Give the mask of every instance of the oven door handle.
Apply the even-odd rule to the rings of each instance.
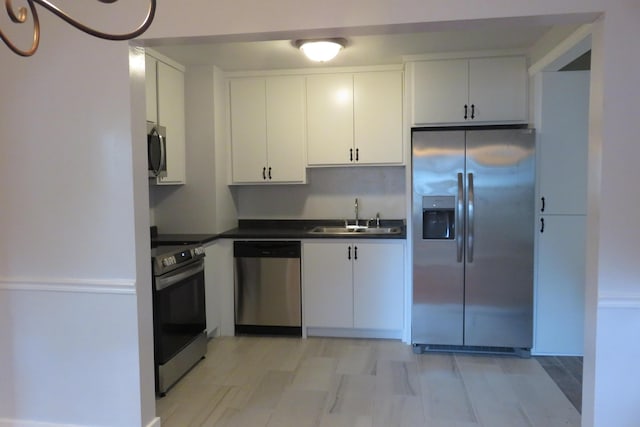
[[[156,278],[155,281],[155,290],[160,291],[174,285],[179,282],[189,277],[204,271],[204,261],[200,261],[194,266],[181,271],[175,271],[168,274],[164,277]]]

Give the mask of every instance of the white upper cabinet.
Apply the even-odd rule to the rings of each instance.
[[[231,140],[232,164],[232,181],[237,184],[248,183],[304,183],[306,178],[304,159],[305,137],[305,89],[303,76],[282,77],[236,78],[230,80]]]
[[[324,74],[307,76],[307,159],[309,165],[349,164],[354,155],[353,150],[353,76],[349,74]]]
[[[539,187],[538,210],[545,214],[569,214],[586,215],[587,197],[587,173],[590,71],[567,71],[565,72],[543,72],[541,78],[541,116],[537,131],[538,147],[538,181]]]
[[[403,164],[402,119],[402,71],[373,71],[371,72],[311,75],[307,77],[307,161],[309,166],[368,164]]]
[[[501,57],[420,61],[409,63],[407,68],[410,76],[410,88],[412,100],[411,126],[422,126],[456,124],[472,125],[477,124],[516,123],[526,123],[528,119],[527,89],[528,83],[525,56]]]
[[[146,120],[152,122],[157,123],[158,116],[157,95],[157,60],[149,55],[145,55],[145,78],[146,100]]]
[[[232,152],[232,177],[234,183],[244,183],[261,182],[266,179],[267,152],[266,139],[265,79],[259,78],[255,79],[239,79],[230,81],[230,97]]]
[[[302,183],[306,181],[305,148],[306,135],[305,116],[306,107],[305,102],[305,82],[303,77],[295,76],[291,77],[274,77],[266,80],[266,102],[268,158],[268,167],[270,171],[268,177],[271,181],[282,182],[293,182]]]
[[[412,69],[410,73],[413,87],[412,94],[413,99],[412,124],[416,125],[425,124],[438,124],[462,121],[464,116],[464,106],[468,104],[468,60],[462,58],[461,60],[425,61],[411,63]]]
[[[402,128],[402,94],[403,84],[401,72],[375,72],[354,74],[354,146],[356,150],[358,163],[369,164],[399,164],[403,162]]]
[[[184,70],[179,68],[176,64],[168,64],[151,56],[147,55],[145,76],[146,84],[146,119],[166,128],[167,136],[166,142],[167,177],[157,178],[154,182],[161,185],[167,185],[184,184],[186,179],[185,160],[185,145],[186,135],[185,112],[185,89]]]

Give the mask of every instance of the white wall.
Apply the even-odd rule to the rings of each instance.
[[[101,287],[111,290],[145,286],[137,267],[148,260],[146,229],[133,212],[147,207],[146,193],[133,183],[132,167],[141,177],[146,168],[141,156],[131,156],[140,146],[132,143],[127,44],[99,41],[78,32],[41,10],[43,44],[35,58],[21,59],[0,46],[3,74],[0,83],[0,172],[3,184],[0,194],[0,306],[0,333],[3,340],[0,368],[2,398],[0,418],[98,425],[146,425],[151,419],[139,397],[140,375],[121,376],[122,366],[139,366],[138,350],[126,327],[136,328],[136,315],[149,316],[134,303],[134,295],[117,296],[91,292],[95,314],[84,311],[81,292],[56,293],[43,312],[33,303],[42,299],[24,288],[40,292],[40,285],[77,290]],[[640,314],[640,264],[635,261],[640,230],[635,221],[640,215],[640,199],[628,196],[629,183],[639,182],[636,105],[640,95],[640,57],[635,54],[640,33],[640,8],[631,0],[537,0],[487,1],[475,7],[467,1],[363,0],[314,2],[303,0],[250,1],[192,0],[177,2],[160,0],[156,22],[146,37],[177,37],[246,34],[245,39],[264,37],[259,33],[308,34],[317,29],[351,27],[343,32],[386,32],[385,24],[416,28],[462,28],[485,18],[524,17],[515,23],[546,22],[549,15],[569,14],[560,20],[583,19],[604,11],[604,18],[594,31],[591,97],[587,319],[585,362],[583,426],[635,426],[639,417],[637,401],[638,353],[640,342],[618,331],[636,331]],[[122,19],[86,2],[86,19],[104,25],[119,25]],[[67,384],[60,392],[54,378],[40,381],[36,390],[28,373],[63,370]],[[47,341],[44,333],[33,339],[35,327],[27,319],[64,332],[66,347],[59,341]],[[63,408],[51,408],[42,401],[43,389],[67,403]],[[76,351],[82,354],[89,347],[96,349],[88,354],[95,362],[68,365]],[[91,394],[83,386],[87,377],[106,387]],[[19,293],[17,320],[7,313]],[[143,361],[137,370],[148,370],[152,361]],[[148,401],[148,387],[143,383],[142,398]],[[101,348],[127,350],[100,354]],[[48,321],[60,312],[66,314],[52,322]],[[18,396],[6,390],[23,389]],[[15,359],[26,365],[16,368]]]
[[[405,219],[405,171],[403,167],[341,167],[339,168],[326,168],[308,169],[308,185],[298,185],[240,186],[236,189],[237,194],[239,218],[244,219],[268,218],[275,219],[355,219],[355,198],[359,199],[359,217],[363,219],[373,218],[379,212],[382,219]]]
[[[131,126],[145,115],[143,102],[131,103],[132,81],[143,83],[144,63],[129,65],[129,49],[126,43],[111,43],[79,35],[77,31],[45,11],[41,14],[42,44],[34,58],[19,58],[0,44],[0,62],[2,66],[0,118],[0,282],[0,426],[27,425],[29,421],[98,426],[127,426],[147,424],[155,418],[151,342],[148,237],[137,232],[149,224],[147,209],[134,209],[134,199],[147,189],[143,171],[132,166],[146,158],[144,144],[132,144],[132,136],[144,138],[144,124]],[[145,316],[138,324],[138,312]]]

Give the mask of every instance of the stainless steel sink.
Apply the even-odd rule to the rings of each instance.
[[[356,227],[350,226],[346,227],[336,226],[317,226],[310,230],[310,233],[317,234],[343,234],[347,235],[358,234],[401,234],[402,230],[400,227]]]

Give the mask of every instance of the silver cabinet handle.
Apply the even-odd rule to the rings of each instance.
[[[464,207],[463,184],[463,176],[462,172],[457,174],[458,185],[458,189],[456,211],[455,221],[454,228],[456,242],[457,256],[457,262],[462,262],[463,256],[463,245],[464,247],[463,238],[463,225]]]
[[[473,173],[468,173],[468,203],[467,210],[468,208],[467,225],[467,261],[472,264],[473,260],[474,238],[474,192]]]

